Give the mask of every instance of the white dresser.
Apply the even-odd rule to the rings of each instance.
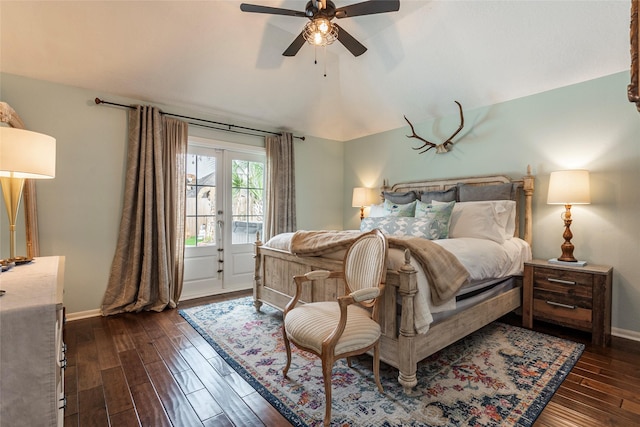
[[[0,274],[0,288],[6,292],[0,299],[0,427],[37,426],[62,426],[64,422],[64,370],[66,363],[62,331],[64,319],[63,300],[64,257],[38,257],[29,264],[18,266]]]

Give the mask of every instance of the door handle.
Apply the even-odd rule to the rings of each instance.
[[[217,224],[218,232],[218,243],[221,247],[222,246],[223,232],[224,225],[224,221],[219,219],[216,223]]]

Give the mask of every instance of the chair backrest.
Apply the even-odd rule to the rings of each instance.
[[[367,288],[376,287],[384,283],[388,245],[386,238],[379,230],[375,229],[361,236],[350,246],[345,255],[344,261],[345,291],[348,294],[354,291]],[[363,302],[362,305],[369,306],[373,305],[371,301],[367,302]]]

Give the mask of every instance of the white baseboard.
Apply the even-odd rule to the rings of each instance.
[[[640,332],[628,330],[612,327],[612,335],[614,336],[623,338],[640,342]]]
[[[244,285],[240,285],[230,289],[221,290],[213,293],[209,290],[205,292],[187,294],[183,294],[180,299],[180,301],[184,301],[217,295],[223,295],[223,294],[235,292],[243,290],[251,289],[251,286]],[[100,309],[94,309],[80,312],[70,313],[66,312],[66,321],[72,321],[95,317],[99,317],[103,315]]]
[[[89,318],[94,317],[98,317],[102,315],[101,310],[99,309],[93,309],[95,310],[91,310],[73,313],[66,313],[65,315],[66,321],[71,321]]]

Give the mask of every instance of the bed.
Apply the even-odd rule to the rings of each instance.
[[[532,233],[532,198],[534,190],[534,179],[529,167],[525,177],[514,179],[501,175],[404,182],[389,186],[385,183],[381,189],[382,204],[371,208],[370,217],[364,220],[361,227],[378,227],[395,219],[377,216],[373,211],[390,205],[402,208],[408,205],[404,198],[413,193],[422,206],[453,205],[448,239],[422,239],[411,237],[394,237],[392,230],[388,236],[390,245],[385,291],[380,304],[380,322],[382,333],[380,344],[381,360],[399,370],[398,380],[408,395],[417,383],[417,362],[519,307],[521,303],[522,263],[531,257]],[[294,292],[293,276],[320,269],[341,271],[342,255],[351,235],[357,235],[360,230],[333,232],[329,240],[338,238],[338,244],[323,246],[317,251],[292,250],[294,242],[303,231],[275,236],[264,244],[258,237],[255,246],[254,304],[257,311],[265,303],[283,311]],[[454,254],[463,247],[463,254],[454,256],[469,272],[467,281],[455,288],[453,296],[445,292],[443,300],[433,303],[438,292],[430,282],[439,280],[417,256],[428,241],[427,249],[436,246]],[[479,218],[475,209],[492,206],[494,217],[497,206],[512,206],[508,220],[501,231],[504,241],[474,235],[466,236],[462,232],[470,213]],[[305,291],[300,301],[309,302],[332,300],[343,293],[343,284],[336,280],[326,280]],[[446,281],[460,280],[455,273],[443,271]],[[507,251],[507,255],[494,255],[484,247]],[[417,222],[421,220],[402,218],[399,222]],[[485,265],[490,258],[496,266],[490,268]],[[405,245],[403,240],[412,241],[411,245]],[[463,292],[472,297],[465,300]],[[485,257],[479,262],[477,255]],[[453,196],[455,203],[449,201]]]

